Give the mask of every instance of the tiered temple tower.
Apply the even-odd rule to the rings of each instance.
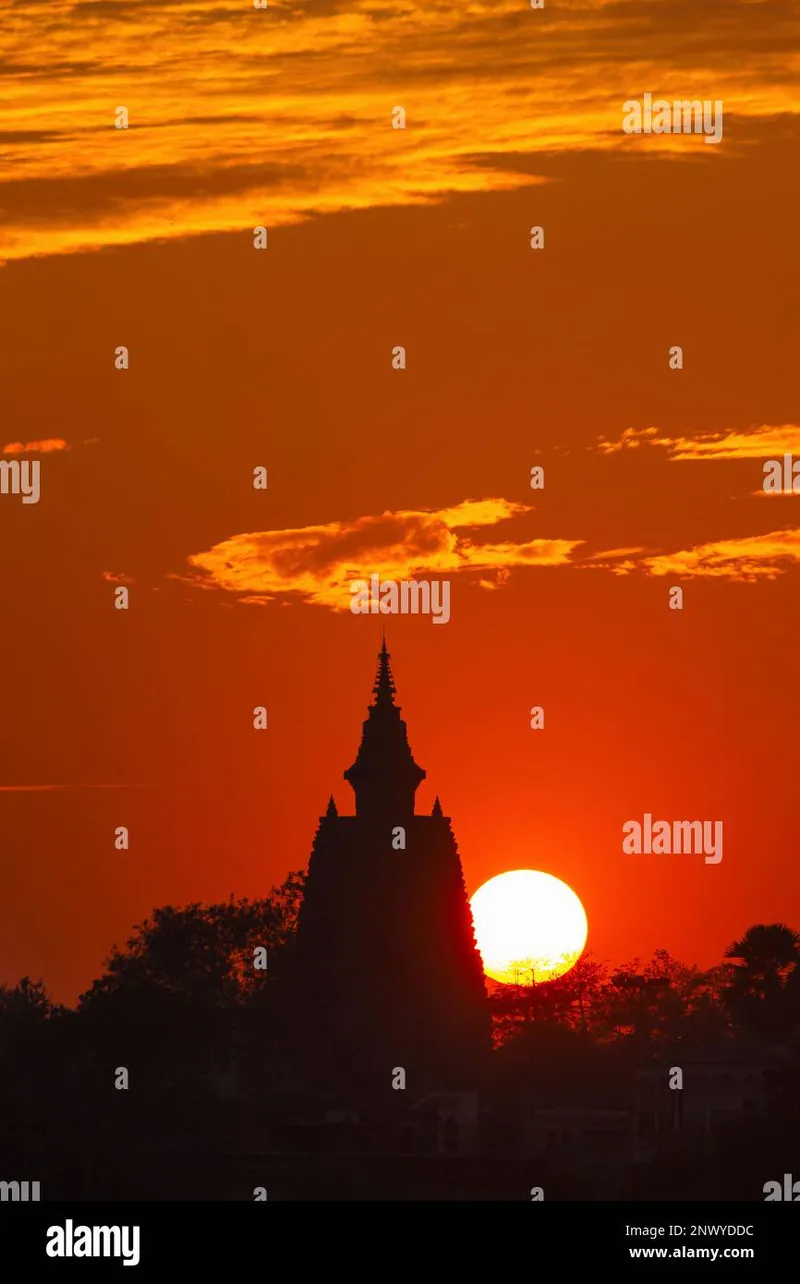
[[[415,792],[426,774],[413,760],[384,641],[371,703],[355,763],[343,774],[355,792],[355,815],[339,815],[332,797],[318,827],[311,855],[288,988],[299,1080],[323,1082],[335,1093],[344,1089],[349,1097],[390,1088],[393,1067],[405,1068],[409,1093],[473,1087],[490,1042],[489,1014],[482,967],[455,837],[437,798],[431,815],[414,814]]]

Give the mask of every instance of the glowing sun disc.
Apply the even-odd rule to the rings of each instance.
[[[522,984],[553,979],[565,973],[576,963],[586,944],[588,924],[584,909],[576,893],[563,881],[546,873],[530,870],[515,870],[500,874],[490,879],[477,890],[471,900],[476,940],[487,975],[500,982]]]

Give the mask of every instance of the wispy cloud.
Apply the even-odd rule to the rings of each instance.
[[[693,437],[661,437],[656,426],[638,429],[631,427],[624,430],[620,438],[613,440],[598,438],[597,453],[608,455],[644,447],[664,448],[671,460],[703,460],[762,459],[780,457],[786,453],[793,453],[800,456],[800,425],[790,423],[777,426],[763,425],[743,431],[733,431],[699,434]]]
[[[204,552],[190,556],[188,580],[197,586],[240,594],[244,603],[263,603],[286,597],[341,610],[349,609],[351,581],[377,573],[388,579],[405,580],[423,572],[432,576],[472,573],[483,587],[496,586],[511,568],[567,566],[572,553],[583,541],[571,539],[502,540],[480,544],[468,533],[532,512],[529,506],[499,498],[486,498],[436,510],[402,511],[309,527],[235,535]]]
[[[62,439],[44,439],[23,443],[19,441],[6,443],[0,453],[7,455],[34,453],[39,454],[70,450],[69,444]]]
[[[114,584],[130,586],[135,583],[134,578],[126,573],[120,572],[102,571],[102,578],[108,582]]]
[[[702,544],[695,547],[643,559],[640,565],[649,574],[659,576],[722,578],[742,582],[775,579],[800,561],[800,527],[736,539],[725,539]]]
[[[231,0],[6,0],[0,32],[0,69],[6,87],[0,157],[2,254],[9,259],[217,231],[243,232],[265,221],[272,228],[325,212],[441,200],[451,192],[498,191],[545,180],[527,160],[559,152],[658,149],[659,156],[692,154],[703,163],[714,163],[699,137],[626,138],[621,131],[621,103],[647,89],[668,97],[725,99],[739,119],[788,118],[796,112],[796,20],[790,0],[743,4],[733,11],[728,0],[703,0],[703,22],[698,26],[696,0],[575,0],[569,5],[533,10],[519,0],[439,0],[432,5],[419,0],[272,0],[264,12]],[[118,104],[129,108],[130,129],[115,130],[112,116]],[[409,113],[405,131],[389,127],[395,104]]]
[[[603,550],[582,556],[579,564],[584,568],[608,571],[618,576],[629,574],[642,564],[642,555],[654,553],[658,550],[648,549],[635,546],[631,547]]]
[[[169,577],[207,591],[233,595],[240,604],[255,605],[295,601],[340,610],[349,610],[351,583],[375,573],[393,580],[460,575],[480,590],[493,591],[506,584],[511,575],[537,567],[603,571],[619,576],[637,573],[652,576],[703,577],[745,582],[776,578],[800,562],[800,529],[786,529],[739,538],[724,538],[672,551],[635,545],[590,551],[584,539],[509,537],[488,542],[477,538],[478,531],[516,518],[525,526],[537,520],[533,507],[501,498],[486,498],[432,510],[399,511],[312,526],[234,535],[188,558],[189,571]]]

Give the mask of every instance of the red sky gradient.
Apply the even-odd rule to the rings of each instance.
[[[707,4],[701,26],[689,3],[409,7],[403,17],[382,3],[270,6],[266,16],[241,4],[68,2],[15,1],[0,47],[8,81],[0,143],[0,377],[6,457],[41,458],[41,502],[0,494],[0,659],[4,676],[0,744],[0,982],[41,975],[57,999],[71,1003],[153,906],[261,895],[306,861],[330,792],[347,813],[353,796],[341,773],[354,760],[380,645],[380,618],[349,613],[348,573],[451,579],[451,620],[385,618],[395,677],[414,756],[427,771],[417,809],[429,810],[437,793],[456,830],[469,892],[505,868],[536,867],[566,880],[584,901],[593,953],[615,961],[663,947],[686,961],[710,965],[751,922],[783,920],[800,930],[797,823],[800,496],[761,495],[763,461],[799,449],[800,256],[797,241],[797,18],[788,4]],[[725,101],[724,141],[624,136],[621,102],[647,93]],[[622,823],[643,817],[724,821],[724,859],[622,855]],[[116,579],[130,584],[131,610],[113,610]],[[116,105],[128,103],[135,129],[113,130]],[[269,731],[252,730],[252,708],[267,705]],[[267,252],[252,249],[255,224],[270,228]],[[545,731],[529,730],[531,705],[545,706]],[[130,827],[130,851],[114,850],[114,827]],[[406,132],[389,128],[396,103],[409,112]],[[667,609],[670,585],[683,586],[684,611]],[[529,249],[531,225],[545,227],[545,250]],[[269,490],[252,490],[255,466],[268,467]],[[408,369],[392,370],[391,349],[405,344]],[[130,370],[114,370],[117,345],[130,347]],[[668,369],[671,345],[684,347],[685,369]],[[545,467],[545,490],[529,489],[533,465]]]

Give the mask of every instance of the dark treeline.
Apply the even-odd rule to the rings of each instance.
[[[586,955],[563,977],[537,986],[498,986],[492,998],[496,1043],[502,1047],[530,1036],[531,1030],[555,1026],[580,1033],[595,1043],[621,1042],[640,1047],[676,1046],[741,1035],[798,1048],[800,1031],[800,936],[784,924],[754,925],[726,950],[724,961],[706,971],[677,961],[662,949],[645,965],[638,958],[614,970]]]
[[[228,1159],[245,1149],[252,1102],[286,1111],[292,1087],[280,1078],[280,976],[290,956],[305,877],[294,872],[264,900],[157,909],[122,948],[113,948],[104,971],[71,1009],[51,1002],[43,983],[25,978],[0,990],[0,1177],[48,1181],[49,1197],[121,1197],[147,1190],[153,1198],[231,1196]],[[520,1121],[528,1107],[567,1107],[575,1113],[624,1107],[643,1136],[659,1124],[659,1106],[638,1091],[637,1077],[652,1069],[655,1083],[665,1083],[669,1067],[750,1063],[758,1069],[759,1089],[752,1119],[743,1113],[734,1134],[685,1131],[677,1148],[669,1119],[653,1142],[662,1161],[637,1172],[635,1196],[646,1198],[740,1197],[774,1176],[800,1137],[800,936],[784,924],[750,926],[727,950],[717,966],[705,970],[678,962],[664,951],[615,969],[586,956],[560,980],[525,986],[489,986],[495,1046],[481,1100],[489,1104],[484,1152],[501,1157],[519,1153]],[[567,1195],[593,1194],[581,1166],[561,1159],[547,1169],[557,1190],[560,1170]],[[615,1194],[632,1195],[623,1166]],[[267,969],[253,966],[258,949],[267,949]],[[127,1092],[114,1088],[123,1067],[130,1081]]]

